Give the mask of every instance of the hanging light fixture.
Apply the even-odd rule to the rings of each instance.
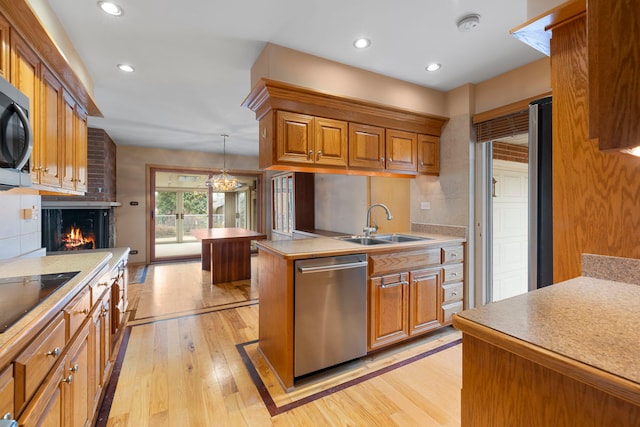
[[[226,164],[226,139],[230,136],[226,134],[222,134],[223,140],[223,169],[221,170],[221,174],[216,175],[212,177],[206,181],[206,185],[212,188],[214,192],[229,192],[234,191],[241,186],[237,178],[227,173]]]

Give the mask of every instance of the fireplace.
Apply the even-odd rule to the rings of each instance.
[[[82,208],[76,209],[54,208],[42,208],[42,243],[48,252],[69,251],[109,248],[113,246],[113,215],[112,208]]]

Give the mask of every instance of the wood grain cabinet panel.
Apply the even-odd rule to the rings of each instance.
[[[62,183],[61,165],[62,161],[63,143],[62,139],[63,133],[61,117],[63,112],[62,108],[62,86],[59,81],[46,67],[41,66],[41,98],[39,112],[40,110],[40,129],[38,133],[40,141],[38,154],[41,166],[39,183],[54,187],[60,187]]]
[[[314,149],[313,140],[314,136],[313,121],[314,117],[312,116],[284,111],[277,111],[277,138],[276,142],[277,148],[277,161],[286,162],[307,163],[311,164],[314,162],[313,147]]]
[[[10,26],[8,22],[4,17],[0,15],[0,76],[4,77],[6,80],[10,80]]]
[[[369,310],[370,324],[370,329],[368,346],[370,350],[391,344],[405,339],[409,336],[408,315],[409,293],[408,272],[371,278],[370,282],[370,306]]]
[[[33,183],[41,183],[41,172],[45,167],[40,156],[42,143],[40,132],[39,133],[40,125],[37,119],[40,115],[40,76],[41,62],[37,55],[23,39],[12,29],[10,33],[11,47],[11,83],[29,98],[29,118],[31,126],[34,131],[34,144],[32,152],[31,166]]]
[[[11,365],[0,374],[0,418],[4,417],[8,415],[8,419],[13,419],[15,415],[14,410],[14,389],[13,366]]]
[[[386,129],[385,143],[386,159],[385,166],[387,170],[417,172],[417,134],[393,129]]]
[[[347,166],[348,158],[348,126],[347,122],[317,117],[314,120],[315,137],[314,144],[314,149],[315,163],[323,165],[343,166]]]
[[[63,315],[60,312],[57,317],[52,320],[47,327],[42,330],[31,343],[14,361],[15,389],[15,406],[17,413],[34,394],[49,371],[59,359],[65,348],[65,324]]]
[[[74,175],[75,191],[81,194],[87,192],[88,170],[88,138],[87,115],[85,111],[77,103],[76,105],[73,118],[74,122],[74,153],[75,157],[74,166]]]
[[[428,269],[410,272],[409,335],[416,335],[440,327],[438,320],[438,293],[441,283],[441,268]]]
[[[385,165],[385,129],[380,127],[354,123],[349,123],[349,137],[348,141],[349,147],[349,166],[366,168],[383,169]]]
[[[66,427],[65,412],[63,409],[63,395],[67,382],[63,381],[65,378],[65,363],[59,363],[46,379],[44,386],[40,389],[38,394],[21,415],[18,420],[20,426]]]
[[[63,135],[62,142],[62,149],[61,184],[63,188],[70,190],[75,190],[74,172],[75,156],[75,131],[74,126],[75,122],[74,117],[75,106],[76,102],[67,91],[63,91],[62,120],[62,131]]]
[[[420,134],[419,133],[417,143],[417,171],[424,174],[439,175],[440,138],[435,136]]]

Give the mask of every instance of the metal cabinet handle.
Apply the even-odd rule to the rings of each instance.
[[[69,375],[68,377],[62,379],[62,382],[69,384],[72,383],[73,379],[73,375]]]
[[[78,372],[79,369],[79,365],[78,364],[74,364],[74,366],[68,369],[71,372]]]
[[[313,157],[313,150],[309,150],[308,153],[308,157],[311,158]]]
[[[319,159],[323,154],[321,150],[320,149],[317,153],[317,158]]]
[[[60,351],[61,352],[59,347],[57,347],[52,350],[47,352],[46,355],[48,356],[57,357],[60,355]]]
[[[378,286],[381,288],[388,288],[397,286],[402,285],[406,285],[410,284],[406,281],[399,281],[401,282],[397,282],[386,284],[383,283]]]
[[[381,157],[380,160],[381,163],[384,163],[385,159],[384,157]]]
[[[393,158],[390,158],[388,160],[390,164],[393,160],[391,159]]]

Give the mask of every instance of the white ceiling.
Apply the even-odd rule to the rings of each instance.
[[[125,9],[122,17],[106,16],[97,6],[97,0],[48,0],[94,79],[94,97],[105,118],[89,118],[90,126],[104,128],[117,145],[135,145],[222,153],[222,133],[228,133],[227,153],[258,155],[258,128],[254,113],[240,105],[250,90],[250,69],[265,44],[269,42],[446,92],[465,83],[478,83],[538,59],[542,54],[511,37],[508,30],[526,21],[527,0],[251,0],[178,0],[115,0]],[[457,30],[456,22],[470,12],[481,15],[480,27],[466,34]],[[373,40],[370,48],[358,52],[351,43],[361,35]],[[115,67],[119,63],[130,63],[137,70],[125,75]],[[442,68],[433,74],[423,70],[430,62],[442,63]]]

